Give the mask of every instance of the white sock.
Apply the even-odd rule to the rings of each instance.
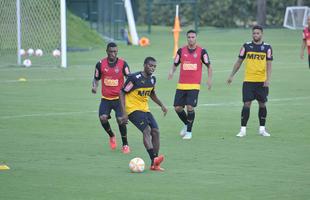
[[[260,126],[259,129],[259,131],[265,131],[265,126]]]
[[[240,132],[241,131],[242,132],[246,132],[246,126],[241,126]]]

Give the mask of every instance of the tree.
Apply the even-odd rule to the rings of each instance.
[[[257,9],[256,20],[259,25],[265,26],[266,24],[266,0],[258,0],[256,1],[257,5]]]

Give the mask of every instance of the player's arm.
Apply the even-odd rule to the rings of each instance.
[[[96,94],[99,83],[99,81],[101,78],[101,73],[100,69],[101,65],[101,62],[99,62],[96,64],[94,76],[92,83],[92,93]]]
[[[168,80],[171,80],[173,78],[173,74],[174,74],[177,68],[177,67],[181,62],[181,50],[180,48],[177,52],[176,56],[175,57],[174,62],[169,72],[168,76]]]
[[[128,62],[124,62],[123,70],[123,74],[125,77],[129,77],[128,76],[130,73],[130,69],[128,64],[126,63]]]
[[[128,122],[128,116],[126,111],[125,98],[125,94],[133,90],[134,86],[134,81],[132,77],[132,76],[129,75],[125,83],[124,84],[123,88],[121,89],[119,97],[121,108],[122,113],[122,117],[121,122],[127,124]]]
[[[207,82],[208,90],[211,90],[212,85],[213,69],[211,65],[209,57],[207,52],[204,48],[202,51],[201,57],[201,61],[207,66],[208,72],[208,77]]]
[[[270,83],[271,78],[272,64],[273,56],[271,46],[267,51],[267,55],[266,57],[267,61],[266,76],[266,81],[264,83],[264,87],[268,87]]]
[[[302,44],[301,45],[300,58],[303,59],[304,57],[304,52],[305,48],[307,45],[306,44],[306,40],[304,32],[303,33]]]
[[[227,80],[227,84],[231,84],[233,80],[234,75],[237,73],[240,68],[243,61],[245,59],[246,53],[245,45],[244,44],[239,53],[239,54],[238,58],[234,65],[233,69],[230,75]]]
[[[164,114],[164,116],[166,115],[168,111],[167,107],[163,104],[157,96],[155,90],[156,89],[153,89],[150,95],[151,99],[158,105],[160,106]]]

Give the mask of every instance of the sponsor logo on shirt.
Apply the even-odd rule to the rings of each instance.
[[[196,71],[197,69],[197,64],[188,63],[184,63],[183,66],[183,70],[187,70],[185,71],[189,70]]]
[[[109,86],[115,87],[118,86],[119,82],[118,84],[118,79],[114,79],[104,78],[104,85]]]

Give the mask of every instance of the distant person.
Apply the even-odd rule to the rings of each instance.
[[[300,56],[302,60],[304,57],[304,50],[307,45],[308,51],[308,58],[309,70],[310,68],[310,14],[307,19],[308,27],[305,27],[303,31],[302,43],[301,48],[301,52]]]
[[[260,126],[259,129],[259,134],[263,136],[271,136],[266,130],[265,125],[267,113],[266,102],[267,102],[268,90],[270,82],[271,76],[271,63],[273,59],[272,50],[270,45],[262,41],[263,33],[263,27],[257,25],[252,28],[252,42],[248,42],[244,44],[240,51],[239,56],[227,81],[228,85],[232,83],[234,75],[236,74],[240,67],[243,61],[245,60],[245,75],[242,92],[243,96],[243,103],[244,103],[241,114],[241,127],[240,132],[235,136],[242,137],[246,136],[246,128],[247,124],[250,114],[250,110],[251,104],[253,100],[257,100],[259,105],[259,109],[258,113]]]
[[[127,129],[126,125],[121,123],[122,114],[120,105],[119,96],[120,91],[123,86],[124,82],[124,76],[127,77],[130,72],[128,64],[122,59],[117,57],[118,49],[117,45],[112,42],[107,45],[106,54],[107,52],[107,57],[104,58],[96,64],[94,77],[91,91],[95,94],[97,91],[98,83],[101,79],[102,91],[101,89],[102,96],[100,105],[99,110],[99,118],[102,126],[109,136],[110,147],[113,151],[117,147],[116,138],[114,133],[111,128],[109,121],[111,111],[114,110],[117,121],[119,128],[123,145],[121,150],[125,154],[130,153],[130,147],[128,146],[127,135]]]
[[[184,128],[181,130],[180,134],[183,139],[192,139],[192,129],[195,117],[195,111],[194,109],[197,105],[200,86],[202,75],[202,68],[203,64],[207,66],[208,70],[208,77],[207,84],[209,91],[212,86],[212,69],[207,51],[201,47],[196,43],[197,33],[193,30],[189,30],[186,35],[187,37],[187,45],[179,49],[178,50],[174,60],[174,63],[169,73],[168,78],[170,80],[172,79],[178,65],[180,65],[180,74],[175,96],[174,101],[174,107],[177,114],[180,119],[184,124]],[[187,114],[184,110],[185,105],[186,106]]]
[[[156,121],[150,111],[148,103],[149,97],[158,105],[160,106],[165,116],[168,110],[164,105],[158,98],[155,91],[156,77],[151,75],[154,73],[156,66],[156,60],[152,57],[147,57],[144,61],[144,70],[139,72],[134,73],[129,75],[120,94],[120,99],[122,107],[123,115],[123,123],[127,123],[128,119],[142,132],[143,136],[143,141],[145,148],[148,153],[151,160],[151,165],[150,170],[159,171],[165,170],[159,165],[164,161],[164,156],[159,154],[160,144],[159,129]]]

